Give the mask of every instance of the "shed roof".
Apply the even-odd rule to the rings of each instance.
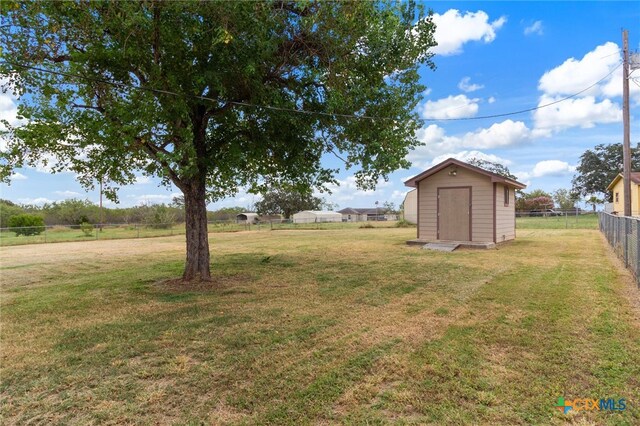
[[[404,182],[406,186],[413,187],[417,187],[417,183],[446,168],[452,165],[466,169],[476,173],[490,177],[492,182],[498,182],[518,189],[522,189],[526,188],[526,185],[493,172],[488,171],[453,158],[450,158],[423,172]]]
[[[619,173],[609,185],[606,190],[613,190],[614,186],[623,178],[623,174]],[[631,181],[636,184],[640,184],[640,172],[632,172],[630,173],[631,177]]]
[[[345,214],[352,214],[365,215],[363,214],[374,215],[379,214],[379,212],[383,212],[384,210],[385,209],[377,208],[379,209],[373,208],[344,208],[346,209],[339,210],[338,213]]]
[[[333,211],[319,211],[305,210],[297,213],[295,214],[305,213],[309,213],[313,214],[317,216],[331,216],[340,215],[340,213]]]

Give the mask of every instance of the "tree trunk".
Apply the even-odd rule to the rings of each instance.
[[[210,256],[208,238],[207,222],[206,199],[206,190],[204,180],[197,180],[185,185],[184,191],[186,235],[186,264],[183,276],[183,280],[188,281],[200,279],[201,280],[211,280],[210,265]]]

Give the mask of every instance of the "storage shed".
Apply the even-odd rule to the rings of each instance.
[[[406,194],[403,204],[403,219],[408,222],[415,224],[417,223],[417,190],[413,189]]]
[[[339,213],[331,211],[309,211],[302,211],[297,213],[292,216],[294,223],[312,223],[335,222],[342,222],[342,215]]]
[[[381,208],[350,208],[350,207],[338,211],[338,213],[342,214],[342,222],[378,221],[387,220],[397,220],[397,215],[392,213],[385,213],[385,209]]]
[[[258,215],[257,213],[249,212],[242,212],[244,213],[237,214],[236,217],[236,223],[243,224],[252,224],[257,222],[258,220]]]
[[[489,245],[515,239],[515,190],[526,188],[526,185],[452,158],[450,158],[406,181],[404,185],[417,188],[417,238],[416,242],[454,241],[474,245]]]

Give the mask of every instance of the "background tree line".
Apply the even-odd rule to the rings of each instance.
[[[70,199],[37,205],[21,204],[0,198],[0,227],[9,227],[11,218],[18,215],[28,214],[42,218],[45,225],[80,225],[84,223],[97,224],[101,223],[110,224],[165,224],[184,223],[185,217],[184,207],[178,199],[170,204],[160,204],[144,205],[122,208],[113,208],[103,207],[102,214],[99,206],[88,200]],[[207,220],[212,221],[219,221],[234,220],[238,213],[246,211],[244,207],[229,207],[207,212]]]

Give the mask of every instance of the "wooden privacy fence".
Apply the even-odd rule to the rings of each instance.
[[[639,287],[640,287],[640,218],[613,215],[605,212],[599,212],[599,229],[604,234],[614,251],[620,259],[624,261],[625,265],[634,275]]]

